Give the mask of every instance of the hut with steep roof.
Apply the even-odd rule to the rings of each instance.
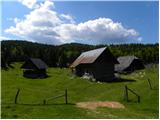
[[[133,70],[138,70],[146,68],[145,67],[142,60],[135,56],[120,56],[122,57],[118,57],[117,59],[119,63],[120,64],[115,65],[115,72],[122,73],[127,73],[135,71]]]
[[[96,80],[101,81],[109,81],[114,79],[114,65],[119,63],[118,62],[116,58],[115,58],[108,48],[104,47],[105,48],[101,48],[84,52],[74,61],[70,67],[73,69],[74,69],[74,73],[78,76],[82,76],[86,73],[93,76]]]
[[[31,58],[27,59],[23,65],[21,67],[23,70],[23,75],[24,77],[33,78],[43,78],[47,77],[46,70],[48,67],[45,62],[44,62],[40,59],[34,58]]]

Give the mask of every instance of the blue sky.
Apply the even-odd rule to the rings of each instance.
[[[158,30],[159,26],[158,19],[158,1],[146,1],[136,2],[138,1],[131,2],[127,1],[123,2],[109,1],[104,1],[100,2],[96,1],[84,2],[85,1],[77,2],[62,2],[47,0],[49,2],[36,1],[31,8],[31,4],[26,4],[22,2],[26,0],[22,0],[16,1],[1,2],[2,8],[2,30],[1,37],[4,37],[12,39],[22,39],[37,42],[51,44],[61,44],[65,43],[76,42],[90,44],[97,44],[120,43],[158,43]],[[28,18],[24,17],[28,15]],[[39,13],[42,14],[44,15],[39,15]]]

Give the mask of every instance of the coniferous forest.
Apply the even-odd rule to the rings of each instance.
[[[17,62],[22,62],[28,58],[40,58],[47,63],[48,66],[53,67],[68,67],[82,52],[102,47],[108,47],[111,51],[115,57],[130,55],[134,55],[140,58],[144,61],[145,64],[152,63],[158,63],[159,59],[159,45],[158,43],[154,44],[129,44],[109,45],[90,45],[74,43],[69,44],[65,44],[57,46],[53,45],[48,45],[24,41],[14,40],[8,40],[6,41],[1,41],[1,67],[3,68],[12,67],[10,63]]]

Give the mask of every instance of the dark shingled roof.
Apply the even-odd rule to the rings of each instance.
[[[120,56],[122,57],[118,57],[117,59],[120,64],[115,65],[115,71],[122,71],[127,68],[129,67],[133,60],[138,59],[140,59],[135,56]]]
[[[48,67],[45,62],[44,63],[41,59],[35,58],[29,58],[30,61],[39,69],[46,69]],[[25,68],[22,64],[22,67],[20,68]]]
[[[31,61],[35,64],[38,69],[44,69],[48,67],[45,63],[46,62],[44,62],[40,59],[34,58],[30,58]]]
[[[79,65],[80,64],[92,63],[95,62],[96,59],[106,50],[108,50],[109,53],[109,50],[105,47],[97,49],[93,50],[89,50],[91,51],[84,52],[74,61],[70,67],[75,67]],[[114,61],[115,63],[119,63],[118,62],[115,58]]]

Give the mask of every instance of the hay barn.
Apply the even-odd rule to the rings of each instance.
[[[109,81],[114,79],[114,65],[119,63],[118,62],[116,58],[115,58],[108,48],[104,47],[105,48],[101,48],[85,52],[84,52],[74,61],[70,67],[71,67],[73,72],[78,76],[82,76],[87,73],[88,74],[92,76],[97,80],[100,81]]]
[[[120,64],[115,65],[115,72],[121,73],[125,73],[132,72],[135,70],[138,70],[146,68],[145,67],[142,60],[135,56],[120,56],[122,57],[118,57],[117,59]]]
[[[23,70],[23,75],[24,77],[33,78],[43,78],[47,77],[46,70],[48,67],[46,64],[47,63],[45,63],[40,59],[34,58],[30,58],[28,59],[27,59],[23,65],[21,67]]]

